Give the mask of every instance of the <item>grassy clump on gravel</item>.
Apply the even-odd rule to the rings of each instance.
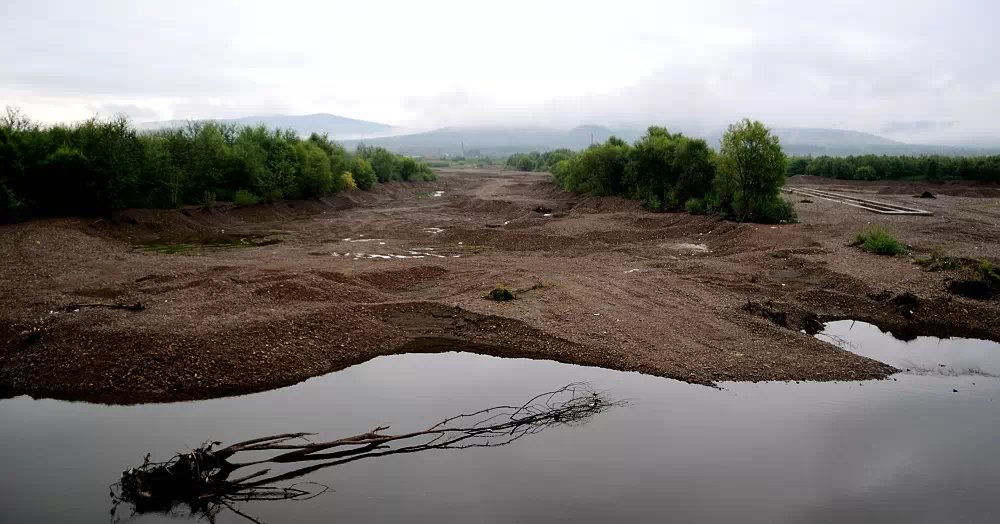
[[[902,255],[907,253],[906,247],[901,243],[884,227],[877,225],[872,225],[864,229],[856,235],[855,240],[851,245],[860,246],[864,251],[881,255],[890,256]]]

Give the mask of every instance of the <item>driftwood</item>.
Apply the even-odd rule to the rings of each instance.
[[[554,426],[583,424],[594,415],[623,402],[610,400],[584,383],[573,383],[553,391],[541,394],[518,406],[498,406],[447,418],[423,430],[397,434],[386,433],[389,427],[377,427],[367,432],[334,440],[317,442],[310,441],[311,433],[288,433],[252,439],[221,447],[221,442],[209,442],[187,453],[178,454],[164,462],[151,462],[148,454],[141,466],[124,471],[118,483],[112,486],[113,516],[121,503],[132,506],[133,514],[150,512],[171,513],[186,505],[190,514],[207,517],[210,523],[221,510],[228,509],[253,522],[258,521],[235,507],[240,502],[274,500],[303,500],[323,494],[329,487],[317,483],[305,482],[285,486],[279,485],[318,470],[363,459],[435,449],[460,449],[502,446]],[[272,475],[271,468],[281,464],[295,464],[304,462],[315,463]],[[235,460],[247,454],[258,456],[262,452],[276,452],[268,458],[242,462]],[[248,473],[255,466],[263,468]]]

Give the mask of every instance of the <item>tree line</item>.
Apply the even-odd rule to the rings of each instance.
[[[520,170],[550,170],[557,183],[565,190],[602,196],[618,196],[642,201],[646,208],[657,211],[685,210],[697,214],[715,214],[736,220],[772,223],[795,221],[793,206],[779,196],[784,183],[787,159],[776,136],[759,121],[744,120],[730,126],[724,136],[718,154],[704,140],[673,133],[662,127],[649,127],[645,135],[632,145],[614,136],[577,153],[567,150],[514,155],[508,159],[508,166]]]
[[[95,215],[127,207],[170,208],[186,205],[209,205],[218,200],[246,204],[284,199],[316,198],[353,188],[368,189],[380,182],[436,179],[435,174],[424,162],[395,154],[383,148],[360,145],[353,155],[325,135],[313,134],[303,140],[294,131],[210,122],[190,122],[183,128],[140,132],[123,117],[104,120],[94,118],[71,125],[42,126],[10,107],[0,119],[0,221],[13,221],[38,216]]]
[[[567,160],[576,154],[570,149],[561,148],[550,151],[544,152],[516,153],[508,157],[505,163],[505,168],[515,169],[521,171],[551,171],[556,164],[563,160]]]
[[[849,180],[971,180],[1000,182],[1000,155],[971,157],[953,157],[936,155],[920,156],[904,156],[870,155],[839,157],[822,156],[816,157],[794,157],[789,163],[786,172],[787,176],[808,175]]]

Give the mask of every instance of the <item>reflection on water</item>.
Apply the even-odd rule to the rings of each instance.
[[[992,522],[1000,508],[994,489],[1000,484],[1000,458],[995,445],[1000,429],[1000,379],[980,376],[898,375],[896,380],[855,383],[725,383],[722,390],[648,376],[541,361],[496,358],[462,353],[392,355],[287,388],[245,396],[194,402],[138,406],[106,406],[19,397],[0,401],[0,447],[5,467],[0,479],[0,522],[93,522],[108,519],[108,485],[147,451],[161,456],[191,448],[210,438],[230,443],[254,436],[302,430],[328,435],[356,434],[381,425],[410,429],[455,413],[524,400],[525,394],[584,380],[620,399],[629,399],[632,407],[608,411],[579,428],[555,427],[509,447],[456,451],[432,451],[350,463],[316,472],[304,479],[329,486],[334,491],[307,501],[243,503],[238,508],[264,522],[684,522],[696,521],[811,522]],[[170,522],[168,515],[143,515],[137,522]],[[241,522],[239,515],[223,511],[217,522]]]
[[[851,351],[888,364],[911,373],[942,375],[980,375],[990,377],[1000,377],[1000,343],[986,340],[962,338],[943,338],[922,336],[906,341],[897,339],[872,324],[848,320],[828,322],[817,338],[829,341]]]

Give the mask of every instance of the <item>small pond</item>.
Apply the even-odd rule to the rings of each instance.
[[[583,425],[554,427],[503,447],[430,451],[358,461],[320,470],[303,479],[328,485],[332,490],[311,500],[243,503],[238,509],[263,522],[851,522],[994,522],[1000,508],[996,490],[1000,483],[1000,379],[996,379],[996,345],[958,340],[898,342],[862,324],[832,323],[826,332],[864,353],[910,371],[891,380],[844,383],[724,383],[717,389],[648,376],[541,361],[502,359],[459,352],[388,356],[286,388],[257,394],[195,402],[130,406],[109,406],[19,397],[0,401],[0,453],[4,465],[0,480],[0,522],[108,522],[111,505],[107,489],[126,467],[138,465],[147,451],[162,459],[212,438],[228,442],[290,431],[312,431],[330,439],[390,424],[395,431],[419,430],[444,417],[502,403],[520,403],[535,394],[584,380],[631,405],[607,410]],[[170,522],[183,517],[144,513],[131,519],[137,522]],[[248,522],[232,512],[223,511],[216,522]]]

